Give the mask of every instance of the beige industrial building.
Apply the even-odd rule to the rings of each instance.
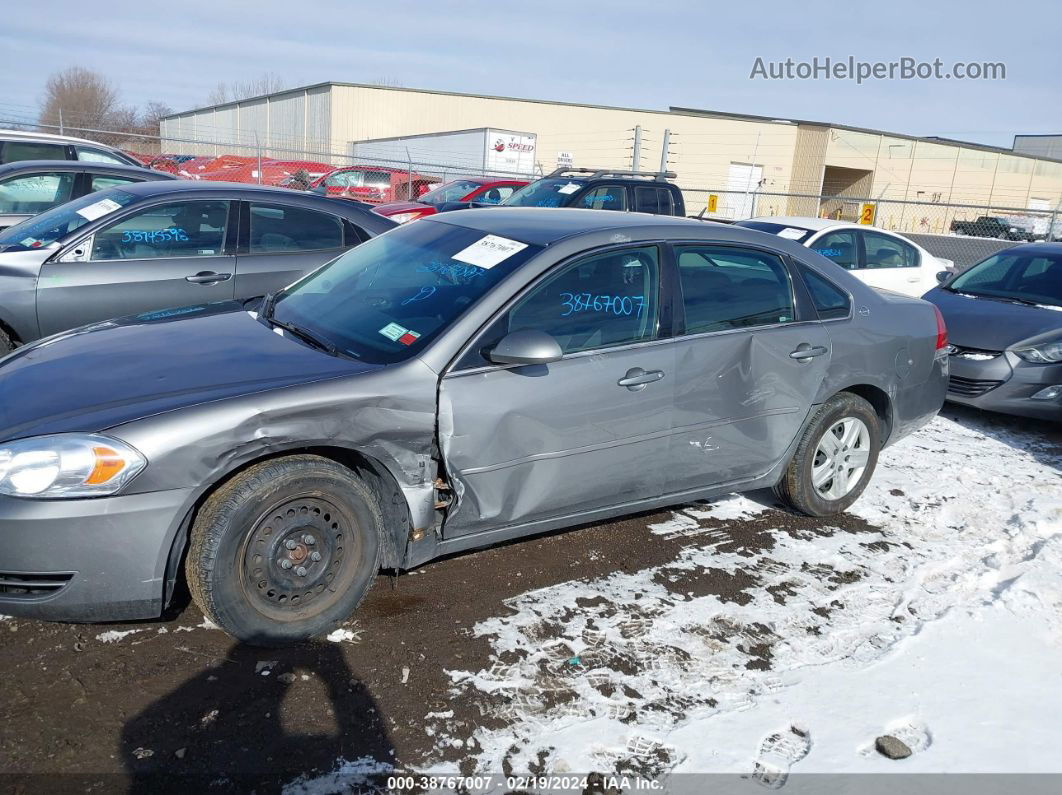
[[[285,159],[314,159],[349,164],[355,142],[478,128],[501,128],[534,134],[536,169],[547,173],[559,165],[657,170],[664,161],[685,192],[689,212],[699,212],[714,193],[715,216],[730,218],[777,214],[827,214],[851,217],[859,212],[859,199],[871,198],[877,205],[877,224],[906,231],[943,232],[952,220],[988,213],[1014,215],[1024,211],[1045,221],[1062,204],[1062,160],[964,142],[863,129],[823,122],[770,118],[673,107],[666,110],[645,110],[346,83],[323,83],[240,101],[173,114],[162,121],[163,150],[193,154],[254,153]],[[942,205],[965,205],[969,208],[946,208]]]

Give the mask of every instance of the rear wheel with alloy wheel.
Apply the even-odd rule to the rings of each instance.
[[[292,456],[255,465],[228,482],[206,501],[193,526],[186,570],[193,599],[209,618],[237,639],[256,645],[284,645],[330,631],[354,612],[377,574],[383,523],[378,503],[371,489],[350,470],[331,460],[315,456]]]
[[[784,475],[775,490],[777,495],[797,510],[812,516],[826,516],[844,511],[859,497],[873,474],[880,448],[880,424],[877,414],[867,401],[852,393],[842,392],[830,399],[820,408],[807,427]]]

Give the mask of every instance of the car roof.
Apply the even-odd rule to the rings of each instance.
[[[104,163],[90,161],[70,160],[22,160],[0,165],[0,176],[26,171],[31,172],[45,169],[51,171],[95,173],[124,173],[140,175],[151,175],[157,179],[171,180],[175,179],[174,175],[152,169],[124,164]]]
[[[614,230],[621,235],[624,229],[658,229],[662,237],[679,237],[689,232],[693,238],[703,238],[707,228],[716,239],[729,239],[764,244],[764,233],[729,225],[679,217],[642,213],[572,208],[548,208],[495,206],[436,214],[420,219],[417,223],[446,223],[541,246],[547,246],[557,241],[585,234]]]
[[[994,253],[996,254],[1011,253],[1027,253],[1057,255],[1062,255],[1062,241],[1056,241],[1046,242],[1043,241],[1039,242],[1030,242],[1006,248]]]
[[[798,227],[816,231],[841,226],[857,226],[850,222],[826,218],[791,216],[766,216],[744,219],[746,222],[753,222],[777,224],[777,225]]]
[[[109,150],[118,151],[114,147],[87,139],[70,136],[46,133],[12,130],[0,130],[0,140],[6,139],[13,140],[35,140],[53,143],[87,144]]]

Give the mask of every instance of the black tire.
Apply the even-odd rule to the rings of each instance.
[[[251,645],[268,646],[288,645],[328,632],[353,615],[378,573],[383,523],[380,507],[371,489],[351,470],[327,458],[299,454],[254,465],[218,489],[203,505],[192,527],[186,571],[191,596],[206,616],[233,637]]]
[[[794,509],[810,516],[820,517],[838,514],[844,511],[860,496],[873,474],[880,449],[880,423],[876,412],[866,400],[852,393],[841,392],[823,404],[808,425],[781,480],[775,487],[775,495]],[[821,461],[819,445],[829,431],[847,419],[856,419],[863,423],[867,432],[866,448],[868,458],[854,484],[846,487],[850,489],[837,499],[826,496],[812,483],[818,457]],[[847,481],[856,469],[849,469],[842,459],[836,466],[844,468],[844,476]],[[858,438],[852,447],[852,451],[865,449]],[[842,457],[856,454],[843,447]],[[832,479],[821,485],[829,490],[833,485]]]
[[[1,357],[14,350],[16,346],[3,328],[0,328],[0,357]]]

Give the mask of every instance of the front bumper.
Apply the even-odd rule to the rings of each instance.
[[[975,358],[982,354],[958,353],[950,357],[951,372],[947,397],[949,401],[986,410],[1039,419],[1062,421],[1062,399],[1035,400],[1030,396],[1050,386],[1062,384],[1062,363],[1042,365],[1027,363],[1011,352],[1005,351],[991,358]]]
[[[97,499],[31,500],[0,496],[0,614],[48,620],[88,622],[158,617],[162,611],[167,563],[173,542],[192,503],[193,489],[128,495]]]

